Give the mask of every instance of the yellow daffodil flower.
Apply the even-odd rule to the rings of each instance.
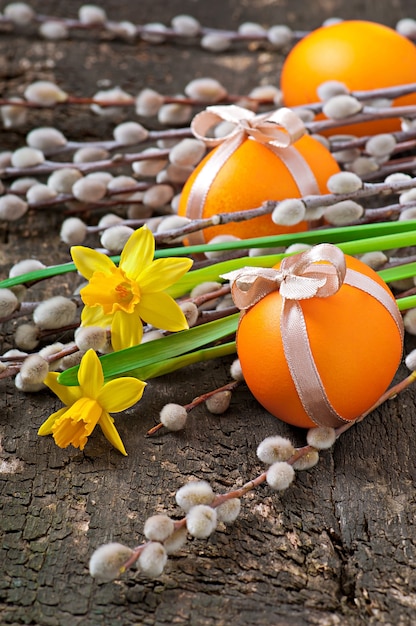
[[[55,372],[49,372],[44,382],[59,398],[66,406],[54,413],[43,423],[38,432],[40,436],[52,434],[57,445],[63,449],[72,444],[76,448],[83,450],[90,434],[98,423],[108,441],[124,455],[128,454],[114,425],[114,420],[109,413],[120,412],[135,404],[142,396],[146,383],[132,377],[123,377],[104,383],[103,373],[101,363],[94,350],[90,349],[86,352],[81,361],[78,372],[79,386],[70,387],[59,384],[57,380],[59,374]]]
[[[186,319],[179,305],[164,291],[190,269],[193,261],[187,258],[169,258],[154,260],[155,243],[153,235],[147,227],[143,226],[131,235],[123,249],[118,267],[105,255],[88,247],[78,246],[71,247],[71,254],[78,271],[90,282],[80,292],[84,306],[81,317],[82,326],[98,325],[104,327],[111,327],[111,341],[114,351],[140,344],[143,333],[143,321],[155,327],[170,331],[179,331],[189,328]]]

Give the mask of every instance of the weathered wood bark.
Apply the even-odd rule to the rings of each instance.
[[[295,484],[281,496],[264,486],[244,498],[242,513],[234,525],[220,528],[208,541],[194,540],[172,559],[159,580],[150,582],[131,572],[120,581],[99,586],[89,577],[87,567],[90,554],[100,544],[114,540],[133,546],[142,540],[143,523],[148,516],[163,510],[178,516],[174,492],[190,478],[208,479],[219,493],[241,484],[264,469],[256,457],[256,446],[266,436],[278,432],[303,445],[305,433],[281,424],[260,407],[245,388],[238,389],[226,414],[216,418],[201,408],[195,410],[185,431],[147,439],[143,436],[167,401],[190,402],[195,396],[228,382],[231,358],[191,368],[148,383],[143,400],[116,420],[129,454],[126,459],[111,449],[97,430],[84,451],[58,449],[51,438],[38,438],[37,427],[61,404],[51,393],[25,394],[17,391],[11,381],[0,381],[1,533],[0,623],[5,624],[35,624],[41,626],[170,624],[215,625],[327,625],[392,624],[404,626],[416,622],[415,450],[412,441],[416,426],[414,390],[401,394],[343,436],[313,470],[298,473]],[[178,93],[195,76],[217,76],[231,92],[245,93],[261,82],[276,82],[282,58],[266,51],[248,51],[244,45],[224,54],[206,54],[196,47],[182,45],[157,47],[99,40],[87,33],[56,43],[6,32],[0,36],[0,77],[2,95],[17,95],[34,79],[53,79],[66,90],[77,95],[92,95],[105,80],[135,94],[146,85],[167,93]],[[302,0],[194,3],[187,0],[127,2],[101,1],[111,17],[140,23],[156,21],[167,23],[176,13],[193,13],[204,25],[234,27],[242,22],[286,23],[300,30],[318,26],[327,16],[364,17],[392,25],[413,12],[412,2],[322,1],[305,4]],[[48,264],[68,260],[66,247],[58,241],[61,216],[51,212],[0,226],[0,265],[3,278],[14,261],[33,256]],[[114,123],[82,108],[35,112],[28,127],[2,133],[2,148],[20,147],[33,124],[58,126],[70,139],[110,138]],[[81,2],[37,0],[31,4],[45,14],[74,16]],[[65,276],[33,289],[34,297],[60,292],[77,281],[76,276]],[[12,324],[1,332],[1,352],[11,347]],[[133,111],[119,117],[134,120]]]

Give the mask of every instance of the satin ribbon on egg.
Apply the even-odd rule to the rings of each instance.
[[[279,269],[268,268],[246,267],[221,276],[231,282],[231,293],[236,306],[244,312],[253,306],[263,298],[274,291],[278,291],[282,299],[282,308],[280,320],[280,329],[286,361],[300,400],[306,413],[317,426],[336,427],[348,421],[341,417],[330,403],[314,360],[308,336],[307,327],[300,302],[305,299],[331,297],[345,284],[361,290],[379,301],[390,314],[396,324],[402,339],[404,334],[402,318],[396,305],[387,292],[372,278],[346,267],[345,258],[341,250],[332,244],[320,244],[302,253],[284,258]]]
[[[216,105],[209,107],[195,116],[191,124],[191,130],[196,138],[203,141],[208,148],[217,148],[194,180],[187,204],[187,216],[192,220],[200,219],[203,214],[204,205],[209,191],[218,173],[230,157],[246,139],[260,142],[280,158],[287,168],[295,181],[301,195],[320,194],[319,187],[315,177],[307,161],[293,145],[299,139],[307,132],[301,119],[290,109],[283,107],[272,112],[258,115],[247,109],[236,105]],[[209,132],[221,122],[230,122],[233,126],[232,130],[224,136],[214,138],[209,136]],[[189,243],[193,245],[205,243],[201,232],[189,234]]]

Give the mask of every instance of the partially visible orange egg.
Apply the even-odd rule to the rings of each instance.
[[[252,139],[246,139],[231,155],[221,168],[212,182],[211,187],[207,184],[205,200],[200,218],[207,218],[219,213],[231,213],[259,207],[265,200],[281,200],[287,198],[296,198],[301,195],[294,177],[282,159],[263,144]],[[185,243],[200,243],[207,242],[217,235],[230,234],[242,239],[287,233],[304,231],[307,227],[305,221],[289,227],[279,226],[273,223],[269,214],[246,221],[229,223],[205,229],[198,235],[199,241],[191,237]],[[329,193],[326,184],[328,178],[339,171],[339,166],[329,151],[317,140],[305,135],[292,145],[302,155],[315,177],[320,193]],[[185,184],[181,194],[178,215],[191,217],[189,209],[189,197],[196,179],[204,170],[218,147],[208,154],[191,175]]]
[[[367,21],[350,20],[319,28],[308,35],[294,46],[287,56],[282,68],[280,85],[285,106],[292,107],[319,101],[317,89],[324,82],[334,80],[344,83],[350,91],[371,90],[416,82],[416,46],[408,39],[387,26]],[[400,130],[400,121],[396,118],[339,127],[324,134],[346,133],[360,135],[375,134]],[[394,99],[393,106],[416,104],[416,93]]]
[[[312,354],[328,399],[333,407],[344,420],[351,421],[356,419],[373,405],[385,391],[391,382],[400,363],[402,352],[402,337],[395,321],[384,305],[367,293],[344,283],[334,295],[325,298],[316,297],[299,301],[304,315]],[[281,420],[298,427],[309,428],[316,425],[305,411],[287,363],[283,347],[280,325],[282,298],[279,292],[273,291],[260,300],[241,317],[237,333],[237,351],[245,381],[255,397],[268,411]],[[346,266],[373,279],[394,299],[388,287],[374,271],[362,262],[346,255]]]

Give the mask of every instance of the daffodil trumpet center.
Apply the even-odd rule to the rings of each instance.
[[[124,271],[119,267],[115,267],[108,273],[98,272],[94,272],[88,284],[80,291],[83,303],[90,307],[101,306],[105,315],[112,314],[119,310],[132,314],[136,306],[140,301],[140,289],[137,283],[128,278]]]
[[[52,427],[52,432],[55,442],[59,447],[64,448],[72,444],[73,446],[82,450],[87,442],[89,436],[94,429],[102,414],[102,408],[97,401],[87,397],[82,397],[66,410],[56,421]]]

